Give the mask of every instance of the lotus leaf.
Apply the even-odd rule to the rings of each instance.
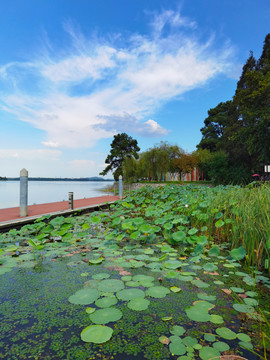
[[[101,324],[105,324],[111,322],[119,320],[122,316],[122,312],[119,309],[112,307],[108,308],[106,308],[98,310],[97,310],[89,316],[90,319],[93,323],[101,325]]]
[[[224,285],[224,282],[223,282],[219,280],[212,282],[217,285]]]
[[[142,284],[141,283],[137,281],[134,281],[130,280],[132,281],[127,281],[126,284],[126,286],[133,287],[138,287]]]
[[[211,316],[210,314],[210,322],[214,323],[215,324],[222,324],[224,321],[222,317],[223,316],[217,315],[212,314]]]
[[[178,341],[174,341],[169,344],[169,348],[170,352],[174,355],[184,355],[186,352],[186,348],[184,344],[181,343],[183,342]]]
[[[193,279],[193,277],[191,276],[186,276],[178,275],[177,279],[178,278],[180,281],[189,282],[187,281],[192,281]]]
[[[248,350],[252,350],[253,349],[253,345],[249,342],[245,342],[241,341],[239,342],[239,346],[243,348]]]
[[[230,287],[231,290],[237,293],[244,293],[244,289],[236,287]]]
[[[99,273],[92,276],[92,278],[96,280],[100,280],[107,279],[111,276],[107,273]]]
[[[146,299],[142,298],[135,298],[131,300],[130,300],[127,305],[130,309],[137,311],[142,311],[147,309],[150,304],[150,301]]]
[[[81,339],[85,342],[89,342],[99,344],[107,342],[112,337],[113,331],[114,330],[107,326],[97,325],[91,325],[84,329],[81,333]]]
[[[146,294],[151,297],[158,298],[163,298],[168,294],[170,293],[170,290],[165,287],[161,286],[154,286],[150,288],[146,291]]]
[[[254,313],[254,309],[251,307],[245,304],[235,303],[237,304],[233,304],[233,308],[237,311],[243,313]]]
[[[186,233],[183,231],[178,231],[174,233],[173,233],[172,237],[174,241],[178,242],[182,242],[186,241]]]
[[[236,338],[237,334],[233,331],[228,328],[224,327],[221,327],[216,329],[216,333],[221,337],[228,340],[232,340]]]
[[[198,293],[198,297],[199,299],[208,301],[212,301],[216,300],[216,296],[214,295],[208,295],[204,293]]]
[[[246,251],[242,245],[241,247],[240,247],[236,249],[234,249],[230,251],[230,255],[233,259],[238,260],[242,260],[246,255]]]
[[[245,298],[244,301],[246,305],[251,306],[256,306],[258,305],[258,301],[256,299],[250,298]]]
[[[237,338],[241,341],[246,342],[250,342],[251,340],[251,338],[246,334],[242,333],[238,333],[237,336]]]
[[[170,332],[174,335],[181,336],[187,331],[184,328],[184,327],[177,325],[173,326],[170,330]]]
[[[216,338],[216,336],[212,334],[204,334],[204,339],[209,342],[215,342]]]
[[[173,336],[170,336],[169,340],[173,342],[173,341],[176,342],[177,341],[178,342],[182,342],[182,340],[179,336],[175,335],[171,335]]]
[[[159,339],[159,341],[163,344],[169,345],[168,344],[170,343],[170,339],[167,337],[163,335],[164,336],[160,336]]]
[[[205,322],[210,321],[210,316],[208,313],[208,311],[201,308],[197,306],[191,306],[185,310],[187,314],[188,317],[192,320],[198,322]]]
[[[170,260],[166,262],[164,262],[164,266],[169,269],[173,269],[174,270],[181,267],[182,265],[182,263],[180,261],[176,260]]]
[[[162,317],[162,320],[166,322],[167,321],[168,321],[172,320],[172,316],[168,316],[166,317]]]
[[[121,280],[115,279],[107,279],[101,281],[98,286],[98,290],[105,292],[116,292],[121,290],[124,289],[124,284]]]
[[[255,292],[253,291],[247,291],[245,294],[249,297],[255,297],[259,295]]]
[[[96,309],[91,307],[87,307],[89,308],[86,308],[86,313],[89,314],[90,314],[96,311]]]
[[[177,293],[181,291],[182,291],[181,288],[174,286],[170,288],[171,291],[175,293]]]
[[[79,290],[73,295],[69,297],[68,301],[73,304],[86,305],[90,304],[97,300],[99,298],[100,294],[100,292],[96,289],[89,288],[85,288]]]
[[[102,263],[104,261],[104,257],[101,257],[95,260],[96,259],[90,259],[89,262],[90,265],[96,265]]]
[[[243,278],[243,280],[247,285],[251,286],[255,286],[256,284],[256,279],[251,278],[250,276],[247,276]]]
[[[150,282],[154,281],[155,278],[151,276],[147,275],[137,275],[133,276],[133,281],[143,282],[144,281]]]
[[[144,298],[145,296],[145,292],[139,289],[125,289],[120,291],[115,295],[121,300],[126,301],[128,301],[137,298]]]
[[[209,284],[206,283],[200,280],[192,280],[191,283],[199,288],[205,288],[209,287]]]
[[[204,265],[203,268],[205,271],[210,272],[215,271],[219,268],[214,264],[212,263],[208,263]]]
[[[213,349],[214,348],[219,351],[221,352],[228,351],[230,348],[230,346],[226,343],[219,341],[217,343],[216,341],[213,345]]]
[[[217,359],[219,358],[220,354],[220,352],[218,350],[208,346],[205,346],[207,347],[203,347],[199,352],[199,355],[202,360]]]
[[[197,339],[194,338],[190,336],[188,336],[183,339],[183,343],[187,346],[193,347],[198,343]]]
[[[108,296],[104,297],[95,301],[95,305],[101,308],[106,308],[116,304],[117,302],[117,300],[115,296]]]
[[[218,256],[220,253],[220,248],[218,246],[215,246],[211,247],[211,248],[208,253],[209,256]]]

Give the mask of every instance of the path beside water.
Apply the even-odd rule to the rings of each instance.
[[[20,218],[20,208],[18,207],[8,208],[4,209],[0,209],[0,225],[4,222],[10,222],[15,220],[28,219],[32,217],[38,217],[42,215],[46,215],[50,214],[59,213],[60,216],[62,211],[64,213],[69,211],[69,201],[62,201],[60,202],[56,202],[41,204],[32,205],[28,206],[28,216],[24,218]],[[74,210],[85,209],[85,208],[97,205],[104,205],[109,202],[113,202],[119,199],[119,196],[107,195],[105,196],[97,197],[82,199],[74,200]]]

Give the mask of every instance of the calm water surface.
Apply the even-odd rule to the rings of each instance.
[[[103,193],[105,188],[112,185],[114,182],[90,181],[85,182],[67,181],[28,181],[28,205],[45,203],[68,200],[68,192],[74,192],[74,199],[78,199],[102,196],[112,194],[114,193]],[[19,206],[20,196],[20,181],[0,181],[0,209],[3,208],[15,207]]]

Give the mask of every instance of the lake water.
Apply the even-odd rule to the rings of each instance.
[[[79,199],[95,197],[113,194],[114,193],[104,193],[104,189],[109,186],[113,185],[113,182],[91,181],[81,182],[83,181],[28,181],[28,205],[38,204],[68,200],[68,192],[74,192],[74,200]],[[0,181],[0,209],[19,206],[20,198],[20,181]]]

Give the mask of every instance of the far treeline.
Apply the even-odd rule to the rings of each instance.
[[[196,166],[204,180],[210,180],[216,183],[231,184],[250,183],[254,173],[263,174],[265,165],[270,164],[270,33],[265,38],[262,54],[257,61],[251,52],[244,66],[234,94],[232,99],[221,103],[208,111],[208,116],[204,121],[204,126],[201,130],[202,138],[195,151],[191,153],[186,152],[177,145],[172,145],[166,142],[162,142],[146,151],[141,153],[136,140],[124,133],[116,135],[111,145],[111,151],[106,160],[107,166],[100,175],[104,175],[109,171],[113,171],[115,179],[122,175],[126,181],[136,181],[142,179],[161,181],[165,179],[165,174],[170,174],[170,178],[174,179],[174,174],[189,173]]]

